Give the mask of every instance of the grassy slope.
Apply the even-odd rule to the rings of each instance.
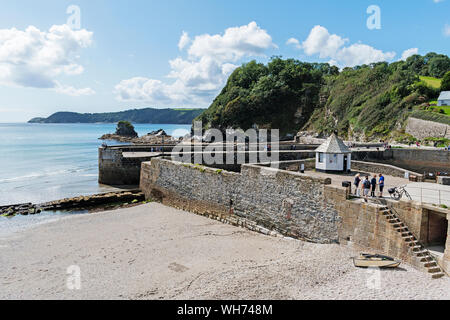
[[[420,80],[424,82],[428,85],[434,88],[435,88],[439,89],[441,86],[442,79],[440,79],[432,77],[420,76]]]

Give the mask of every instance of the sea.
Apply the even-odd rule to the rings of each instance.
[[[114,133],[116,124],[58,124],[0,123],[0,206],[5,205],[24,203],[39,203],[82,195],[87,195],[114,191],[118,189],[98,183],[98,147],[104,142],[98,138],[107,133]],[[156,130],[163,129],[168,135],[181,136],[190,131],[191,125],[154,124],[135,124],[135,130],[140,136]],[[0,236],[1,234],[2,224],[15,225],[14,220],[25,224],[31,221],[46,219],[45,214],[39,217],[16,217],[7,221],[3,216],[0,220]],[[118,145],[123,143],[106,141],[108,145]]]

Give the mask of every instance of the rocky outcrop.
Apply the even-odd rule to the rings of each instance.
[[[160,136],[168,136],[166,132],[162,129],[158,129],[160,130],[153,131],[147,134],[147,135]]]
[[[128,142],[132,143],[136,138],[120,136],[121,135],[111,134],[104,134],[98,139],[101,140],[117,141],[122,142]]]
[[[31,203],[25,203],[21,204],[17,204],[4,206],[0,206],[0,216],[9,217],[16,215],[33,215],[41,212],[43,210],[38,207],[38,206]]]
[[[115,134],[119,136],[135,138],[139,136],[138,135],[136,131],[134,130],[134,126],[129,122],[125,121],[122,121],[118,122]]]
[[[123,142],[127,142],[135,144],[153,144],[157,145],[164,144],[172,144],[180,142],[169,135],[162,129],[155,131],[153,131],[141,137],[134,137],[124,136],[116,134],[106,134],[99,138],[101,140],[106,140]]]
[[[31,215],[40,213],[44,211],[67,210],[75,210],[86,209],[84,210],[98,209],[103,206],[105,207],[112,204],[117,205],[121,205],[131,203],[138,203],[145,200],[144,195],[140,190],[129,190],[131,191],[114,192],[85,196],[81,196],[73,198],[69,198],[40,204],[36,204],[28,203],[4,206],[0,206],[0,216],[11,217],[17,215]]]

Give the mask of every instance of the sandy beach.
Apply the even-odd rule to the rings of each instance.
[[[429,276],[404,263],[398,270],[382,270],[377,274],[374,270],[358,269],[354,267],[350,258],[356,254],[350,246],[314,244],[280,237],[270,237],[155,203],[130,208],[93,214],[72,216],[4,236],[0,240],[0,299],[391,299],[450,299],[450,278],[431,280]],[[79,289],[67,285],[73,283],[73,274],[67,273],[80,268]]]

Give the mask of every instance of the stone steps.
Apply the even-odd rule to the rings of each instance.
[[[424,267],[428,268],[432,267],[436,267],[438,266],[436,262],[426,262],[425,264],[424,262]]]
[[[445,276],[441,269],[435,260],[430,254],[419,242],[409,230],[409,229],[394,212],[390,209],[386,207],[382,207],[380,211],[397,232],[401,233],[401,236],[406,245],[412,249],[412,253],[422,264],[428,273],[432,275],[432,279],[437,279]]]
[[[438,272],[440,273],[436,273],[432,274],[432,278],[434,279],[438,279],[443,277],[446,275],[442,272]]]
[[[428,273],[437,273],[441,272],[441,269],[439,267],[435,266],[431,267],[428,268]]]

